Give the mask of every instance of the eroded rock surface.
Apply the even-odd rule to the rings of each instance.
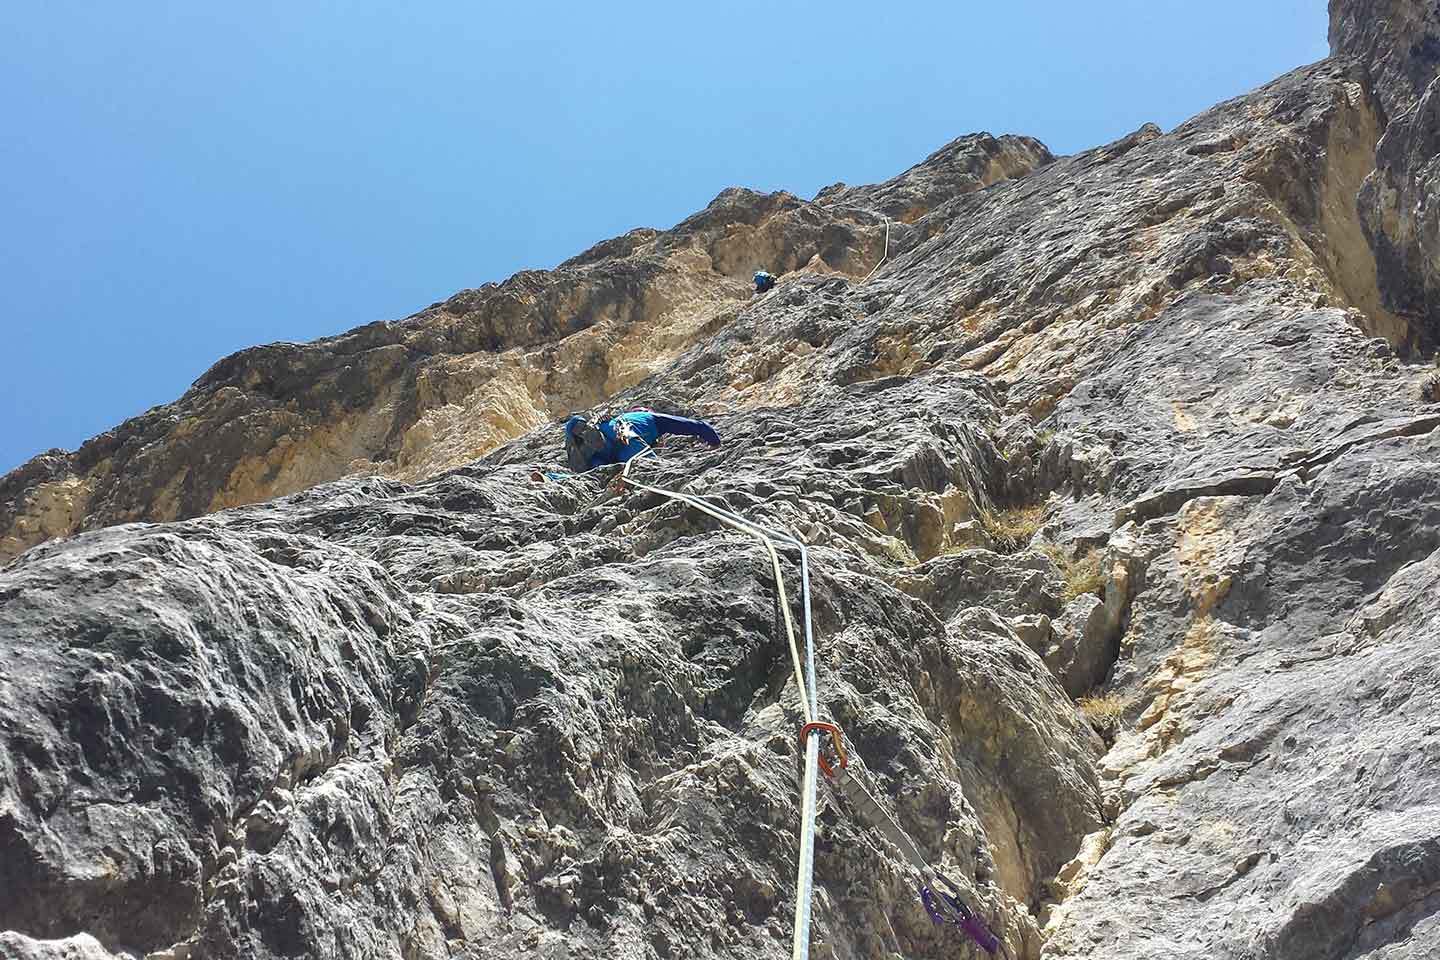
[[[4,573],[0,634],[18,643],[3,694],[8,764],[0,925],[49,939],[83,929],[113,948],[156,950],[184,940],[196,956],[531,954],[559,943],[576,955],[779,955],[787,950],[795,841],[795,699],[788,654],[773,632],[774,594],[753,544],[702,517],[645,497],[604,498],[592,482],[530,483],[528,467],[489,462],[411,488],[383,479],[356,480],[182,524],[118,527],[30,550]],[[828,704],[882,792],[929,853],[948,861],[1018,944],[1038,945],[1038,927],[1025,906],[1101,819],[1097,740],[1040,661],[994,613],[952,625],[898,590],[844,531],[846,514],[835,504],[871,470],[899,475],[919,456],[975,499],[964,467],[983,477],[994,463],[971,464],[988,401],[982,377],[856,387],[844,423],[782,415],[722,419],[727,449],[676,461],[674,468],[751,515],[805,530],[816,546],[815,600]],[[820,937],[845,956],[937,955],[947,943],[922,914],[895,910],[894,930],[874,923],[914,894],[899,862],[845,815],[830,812],[820,862]],[[926,386],[946,390],[952,406],[930,412]],[[911,410],[901,429],[881,427],[877,413]],[[851,459],[883,442],[887,457]],[[522,444],[501,459],[533,457]],[[895,484],[897,499],[925,492]]]
[[[1389,121],[1377,150],[1375,171],[1366,181],[1358,202],[1363,225],[1376,254],[1385,308],[1410,318],[1428,349],[1440,342],[1440,269],[1435,265],[1440,254],[1440,213],[1435,198],[1440,181],[1440,74],[1440,7],[1422,0],[1331,0],[1331,45],[1336,54],[1354,57],[1368,69]]]
[[[1440,66],[1440,12],[1430,0],[1329,0],[1329,39],[1334,55],[1357,59],[1365,64],[1371,76],[1372,88],[1382,103],[1389,119],[1397,119],[1410,110],[1435,78]]]
[[[886,216],[895,218],[890,240],[898,248],[914,233],[901,221],[921,216],[953,196],[1024,174],[1053,158],[1038,140],[980,135],[962,137],[890,182],[862,188],[832,188],[810,203],[788,195],[727,189],[704,210],[665,232],[641,228],[590,249],[551,271],[525,271],[503,282],[461,292],[402,321],[373,323],[340,336],[305,344],[279,343],[244,350],[217,363],[182,397],[94,438],[73,453],[50,451],[0,479],[0,560],[46,539],[121,522],[183,519],[296,491],[347,475],[384,475],[414,481],[467,462],[500,444],[575,409],[591,406],[663,369],[679,352],[731,322],[750,294],[754,269],[864,275],[885,254]]]
[[[1404,960],[1434,956],[1440,890],[1440,398],[1428,398],[1427,319],[1390,296],[1421,282],[1373,255],[1355,199],[1417,78],[1396,52],[1425,46],[1420,4],[1331,4],[1338,53],[1164,132],[1156,127],[1064,159],[1025,138],[963,137],[885,185],[827,188],[812,202],[733,189],[670,232],[632,231],[558,267],[464,293],[411,318],[310,345],[271,345],[222,361],[184,397],[73,453],[42,456],[2,481],[9,562],[0,575],[0,957],[789,957],[797,846],[798,700],[767,559],[753,541],[680,504],[588,478],[536,482],[560,454],[555,418],[571,409],[646,407],[712,418],[727,442],[717,451],[671,442],[645,474],[801,535],[811,547],[822,712],[844,727],[856,772],[992,925],[1012,957]],[[902,856],[828,791],[821,800],[813,958],[949,958],[963,945],[924,916]],[[771,293],[749,299],[745,275],[758,264],[788,271]]]

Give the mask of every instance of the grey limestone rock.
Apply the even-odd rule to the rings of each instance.
[[[1366,180],[1358,198],[1361,220],[1378,262],[1380,288],[1385,308],[1410,319],[1420,331],[1423,345],[1432,350],[1440,340],[1440,271],[1435,267],[1440,219],[1434,199],[1440,171],[1440,92],[1435,83],[1440,74],[1440,8],[1421,0],[1330,0],[1330,41],[1335,54],[1357,58],[1368,70],[1375,93],[1383,103],[1388,123],[1376,152],[1374,171]]]
[[[711,419],[726,440],[719,450],[666,440],[643,476],[794,532],[809,544],[821,713],[843,728],[855,775],[994,929],[1012,957],[1399,960],[1434,956],[1440,893],[1440,408],[1424,400],[1432,326],[1396,296],[1426,297],[1422,274],[1369,243],[1355,199],[1405,108],[1428,33],[1396,34],[1418,4],[1332,4],[1337,53],[1166,131],[1154,127],[1066,158],[1025,137],[964,136],[885,185],[827,188],[814,201],[734,189],[670,231],[632,230],[559,266],[460,293],[411,317],[311,344],[262,346],[221,361],[187,395],[69,453],[41,456],[0,483],[0,945],[3,958],[788,958],[798,844],[799,700],[769,560],[754,540],[672,500],[590,476],[537,480],[560,460],[559,417],[642,407]],[[814,958],[948,958],[965,949],[957,933],[929,922],[902,854],[825,788],[817,832]],[[1430,190],[1398,138],[1382,174],[1413,194]],[[767,295],[750,297],[745,275],[762,264],[784,274]],[[781,561],[796,612],[797,561]]]

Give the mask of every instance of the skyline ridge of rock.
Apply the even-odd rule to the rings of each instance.
[[[888,182],[822,194],[809,204],[785,192],[765,195],[734,186],[720,193],[710,205],[665,232],[643,227],[595,245],[550,270],[522,270],[503,282],[462,291],[400,321],[377,321],[316,341],[271,343],[243,349],[216,362],[176,401],[153,408],[70,451],[48,450],[0,478],[0,560],[49,537],[121,522],[182,519],[295,491],[346,475],[371,473],[415,480],[466,462],[524,431],[605,398],[654,369],[745,299],[750,273],[761,266],[862,272],[882,256],[884,216],[853,204],[874,196],[877,209],[914,218],[933,203],[1049,162],[1050,152],[1032,138],[973,134],[958,138]],[[189,465],[205,458],[205,475],[196,477]],[[592,336],[564,344],[569,335],[589,329]],[[699,284],[683,276],[708,267]],[[649,351],[650,338],[659,335],[663,348]],[[900,244],[903,222],[891,239]]]

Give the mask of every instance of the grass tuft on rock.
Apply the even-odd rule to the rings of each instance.
[[[1064,599],[1067,603],[1084,594],[1092,593],[1103,598],[1106,581],[1101,566],[1102,551],[1093,548],[1076,557],[1057,545],[1048,545],[1041,548],[1054,562],[1065,580]]]
[[[978,518],[984,531],[1002,552],[1012,553],[1026,547],[1045,520],[1045,504],[1034,505],[1011,507],[998,510],[981,510]]]
[[[1091,724],[1107,743],[1112,743],[1122,723],[1125,710],[1128,704],[1126,700],[1117,694],[1111,693],[1099,696],[1083,698],[1078,701],[1077,706],[1082,716]]]

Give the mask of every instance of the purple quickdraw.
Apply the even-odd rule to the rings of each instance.
[[[1000,947],[1000,941],[987,925],[970,911],[956,895],[932,889],[928,884],[920,888],[920,896],[927,912],[934,923],[954,925],[960,929],[989,954],[995,954]],[[939,878],[948,886],[955,890],[944,878]]]

